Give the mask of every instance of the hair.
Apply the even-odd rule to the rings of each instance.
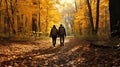
[[[54,28],[57,26],[53,25]]]
[[[59,25],[62,26],[62,24]]]

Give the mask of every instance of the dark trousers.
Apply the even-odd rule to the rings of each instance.
[[[55,46],[57,37],[52,37],[52,41],[54,47]]]
[[[64,36],[60,36],[60,45],[64,45]]]

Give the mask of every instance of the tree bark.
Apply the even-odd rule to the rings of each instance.
[[[10,0],[11,13],[12,14],[11,19],[12,17],[11,22],[11,26],[13,35],[14,34],[16,34],[16,32],[14,28],[14,16],[16,8],[14,7],[17,5],[15,5],[17,2],[17,0],[15,0],[15,3],[13,3],[13,0]]]
[[[76,0],[74,1],[75,5],[75,12],[79,11],[78,10],[77,7],[78,9],[77,5]]]
[[[48,29],[48,6],[47,8],[46,11],[47,9],[46,21],[46,30],[45,30],[47,33]]]
[[[120,0],[109,0],[109,4],[110,18],[110,27],[111,37],[113,37],[120,36],[120,7],[119,6]]]
[[[8,9],[8,0],[5,0],[6,5],[6,9],[7,17],[8,28],[9,36],[10,38],[10,17]]]
[[[89,0],[85,0],[87,1],[87,4],[89,12],[90,22],[92,30],[92,33],[93,35],[95,30],[94,27],[93,19],[91,6]]]
[[[38,27],[40,33],[41,31],[41,26],[40,15],[40,0],[39,1],[39,15],[38,19],[39,17],[38,22]]]
[[[0,29],[2,29],[1,24],[2,26],[1,16],[2,14],[0,9]],[[0,0],[0,6],[1,8],[2,1],[3,0]],[[0,32],[1,32],[1,31],[0,30]]]
[[[97,34],[99,26],[99,8],[100,0],[97,0],[96,9],[96,23],[95,34]]]

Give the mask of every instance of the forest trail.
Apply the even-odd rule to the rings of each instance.
[[[4,42],[0,43],[0,67],[112,67],[110,66],[119,67],[120,65],[120,51],[113,50],[109,48],[105,49],[106,48],[102,48],[90,47],[90,46],[89,42],[72,37],[73,38],[66,38],[64,46],[60,46],[59,41],[59,39],[57,39],[57,42],[56,47],[53,47],[52,42],[51,44],[51,39],[43,40],[30,41],[24,42],[25,41],[17,42]]]

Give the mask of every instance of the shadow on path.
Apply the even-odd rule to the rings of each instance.
[[[82,41],[81,43],[73,38],[72,38],[67,42],[66,42],[64,46],[61,46],[59,45],[55,47],[50,47],[46,49],[43,49],[33,50],[30,52],[29,52],[16,56],[16,58],[6,61],[4,61],[0,63],[1,67],[3,66],[4,67],[5,65],[9,66],[9,65],[17,67],[15,66],[17,65],[21,66],[23,64],[23,67],[24,67],[24,65],[28,65],[27,66],[31,65],[33,67],[34,65],[40,66],[44,66],[45,64],[45,66],[49,65],[53,66],[54,64],[59,65],[69,63],[70,60],[74,60],[77,58],[75,57],[77,55],[74,53],[78,52],[79,54],[79,51],[82,45]],[[73,57],[72,58],[73,53],[75,56]],[[47,63],[49,64],[46,64],[46,62],[47,60],[48,61]],[[33,62],[37,62],[35,64]],[[31,64],[33,63],[33,65]]]

